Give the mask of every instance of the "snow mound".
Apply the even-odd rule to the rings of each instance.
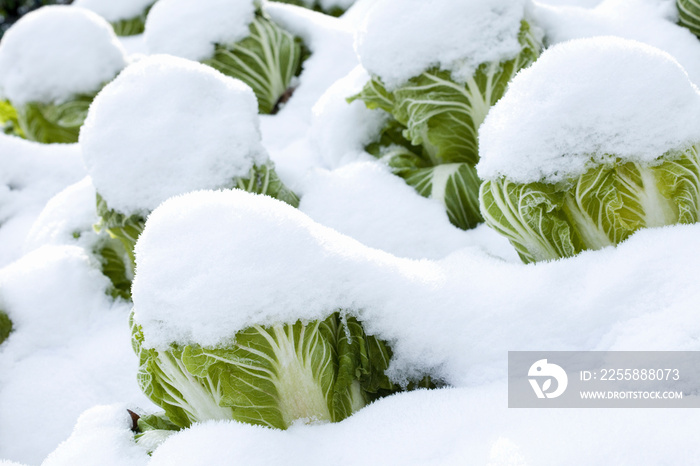
[[[617,158],[627,161],[651,163],[669,150],[684,149],[700,141],[700,127],[693,123],[700,120],[700,92],[690,81],[686,72],[668,53],[638,42],[612,37],[599,37],[568,42],[548,49],[536,63],[516,76],[505,95],[490,111],[479,133],[481,160],[476,168],[482,179],[495,179],[503,176],[517,183],[542,182],[554,183],[582,175],[592,163],[600,163]]]
[[[677,12],[675,2],[662,0],[606,0],[595,8],[589,9],[577,7],[554,7],[537,3],[533,11],[537,24],[545,30],[548,43],[554,44],[580,38],[611,35],[642,42],[670,53],[686,70],[694,83],[700,83],[700,42],[689,30],[676,24],[677,20]]]
[[[266,160],[266,153],[261,144],[256,99],[251,89],[240,81],[227,77],[207,66],[171,56],[152,56],[130,66],[98,95],[91,107],[80,137],[84,160],[97,191],[111,208],[128,215],[136,213],[145,215],[171,196],[199,189],[215,189],[229,186],[235,177],[246,175],[254,163]]]
[[[47,103],[61,102],[77,94],[95,92],[105,83],[114,78],[126,65],[125,53],[109,23],[93,12],[68,6],[47,6],[25,15],[7,32],[0,43],[0,93],[17,105],[35,101]]]
[[[371,9],[357,33],[355,45],[361,63],[371,73],[380,77],[385,85],[391,89],[399,86],[411,78],[432,67],[437,67],[451,71],[456,81],[465,81],[481,63],[511,59],[521,51],[518,35],[525,14],[526,0],[381,0]]]
[[[113,22],[130,19],[140,15],[151,5],[156,1],[154,0],[121,0],[117,1],[111,0],[75,0],[72,5],[90,10],[96,13],[108,21]]]
[[[0,133],[0,267],[20,257],[22,250],[21,246],[35,219],[49,199],[67,186],[78,181],[86,175],[77,144],[40,144]]]
[[[70,437],[45,459],[41,466],[90,466],[98,464],[102,466],[145,466],[150,461],[146,451],[134,443],[134,433],[131,429],[132,421],[125,404],[96,406],[83,413],[79,418]]]
[[[97,236],[92,227],[100,220],[95,211],[96,199],[96,192],[89,176],[82,180],[69,186],[49,200],[33,224],[24,242],[24,249],[27,253],[44,245],[67,245],[78,244],[86,248],[92,248],[97,241]]]
[[[149,53],[164,53],[199,61],[213,57],[216,43],[227,44],[238,42],[249,35],[249,25],[253,21],[257,0],[160,0],[154,5],[147,18],[144,34]]]

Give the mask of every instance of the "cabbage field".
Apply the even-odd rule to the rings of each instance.
[[[0,44],[0,466],[423,465],[485,465],[700,464],[697,413],[691,409],[517,409],[508,407],[508,351],[700,351],[700,59],[700,0],[74,0],[70,5],[42,6],[11,24]]]

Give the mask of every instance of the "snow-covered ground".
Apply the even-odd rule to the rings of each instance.
[[[115,174],[128,179],[130,169],[153,169],[148,154],[161,161],[196,137],[212,139],[209,172],[229,155],[221,126],[252,117],[247,106],[228,121],[211,116],[232,94],[212,71],[209,91],[179,105],[164,92],[139,114],[138,101],[125,110],[109,100],[120,88],[99,96],[110,119],[131,111],[133,119],[95,130],[100,115],[92,114],[81,144],[43,145],[0,134],[0,309],[11,317],[15,330],[0,347],[0,466],[31,465],[169,466],[233,464],[348,465],[371,463],[430,465],[473,464],[503,465],[698,464],[697,415],[693,410],[511,409],[507,407],[507,352],[517,350],[700,350],[700,240],[700,223],[641,230],[620,245],[552,262],[523,265],[509,241],[485,225],[464,232],[451,224],[440,201],[423,197],[364,150],[386,122],[386,115],[345,99],[359,92],[370,75],[361,67],[354,47],[356,31],[368,32],[364,18],[375,0],[360,0],[338,20],[296,6],[268,3],[266,12],[279,24],[302,39],[311,51],[291,100],[275,115],[263,115],[240,126],[233,131],[251,147],[269,154],[283,183],[300,196],[299,208],[243,192],[201,192],[171,199],[156,209],[138,246],[134,301],[109,297],[110,282],[100,271],[94,187],[82,160],[93,170],[95,160],[127,154],[112,168],[106,163],[95,176],[95,185]],[[248,325],[324,318],[330,309],[347,309],[364,322],[366,331],[392,343],[394,354],[388,373],[397,381],[428,372],[446,388],[399,393],[376,401],[341,422],[310,425],[299,423],[284,431],[229,421],[205,421],[170,436],[152,455],[135,443],[128,409],[144,413],[160,411],[137,386],[138,357],[133,352],[128,318],[133,306],[148,343],[155,347],[194,342],[215,346]],[[678,60],[694,83],[700,82],[700,41],[675,23],[674,3],[667,0],[543,0],[528,7],[528,15],[544,32],[548,46],[576,38],[614,35],[659,47]],[[148,214],[163,199],[182,191],[161,189],[151,199],[138,190],[147,177],[125,181],[128,213]],[[687,88],[665,92],[692,109],[673,118],[663,118],[662,110],[639,100],[639,114],[654,108],[648,124],[675,122],[696,111],[684,96],[697,97],[697,88],[686,82]],[[149,44],[140,37],[122,39],[132,62],[144,59]],[[194,165],[184,165],[178,176],[190,190],[209,187],[191,176]],[[151,61],[139,62],[117,80],[124,84],[144,73]],[[441,48],[443,31],[433,27],[427,48]],[[157,108],[187,109],[190,114],[157,116]],[[171,123],[179,129],[171,140],[162,135]],[[658,135],[646,131],[634,141]],[[155,133],[164,140],[148,143]],[[400,63],[409,53],[393,56]],[[498,29],[493,36],[508,41]]]

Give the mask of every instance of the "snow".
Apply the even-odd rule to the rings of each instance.
[[[50,199],[33,224],[26,237],[24,244],[24,251],[29,252],[45,245],[79,245],[90,249],[97,243],[97,235],[92,226],[97,224],[99,219],[96,213],[96,192],[89,176],[68,187]]]
[[[452,72],[453,79],[461,83],[469,78],[481,63],[506,60],[515,57],[522,48],[517,38],[525,13],[526,0],[465,0],[456,2],[452,0],[380,0],[369,13],[357,33],[355,46],[362,65],[372,74],[378,76],[390,90],[400,86],[411,78],[432,67],[438,67]]]
[[[334,83],[318,101],[313,108],[313,121],[310,138],[323,162],[329,168],[334,168],[356,160],[364,158],[368,160],[373,158],[363,151],[367,145],[379,139],[381,131],[390,118],[389,114],[381,110],[369,110],[363,101],[357,100],[348,105],[346,99],[360,92],[370,77],[362,67],[358,66],[346,76]]]
[[[111,208],[127,215],[138,214],[145,215],[171,196],[198,189],[229,187],[235,177],[246,176],[254,163],[264,163],[268,157],[260,142],[256,99],[251,89],[240,81],[227,77],[207,66],[179,58],[164,55],[148,57],[129,67],[102,91],[92,104],[80,136],[80,142],[86,167],[97,190]]]
[[[48,200],[67,186],[81,179],[85,174],[78,146],[57,144],[46,145],[28,141],[0,133],[0,198],[0,267],[8,264],[21,256],[24,237]]]
[[[505,385],[495,384],[473,389],[454,389],[412,392],[379,400],[341,423],[318,426],[293,427],[288,431],[280,432],[229,422],[208,422],[173,436],[155,452],[149,466],[200,466],[230,462],[253,466],[282,463],[292,466],[354,465],[358,463],[357,449],[337,448],[339,444],[362,445],[362,456],[377,463],[434,465],[477,464],[520,466],[526,464],[565,464],[574,466],[596,464],[667,464],[670,457],[682,464],[693,463],[700,450],[694,440],[692,429],[680,430],[663,428],[675,425],[694,426],[692,410],[508,410],[502,400],[507,397]],[[673,452],[668,445],[684,445]]]
[[[685,68],[693,82],[700,83],[700,44],[697,39],[689,30],[676,24],[677,20],[677,10],[673,1],[665,0],[607,0],[600,3],[596,8],[590,9],[571,7],[553,7],[537,3],[533,11],[537,24],[545,30],[548,43],[553,44],[580,38],[612,35],[645,43],[670,53]]]
[[[488,237],[478,235],[491,233],[490,253],[509,257],[513,250],[504,238],[487,228],[466,233],[450,224],[443,206],[439,203],[419,195],[401,179],[389,173],[386,167],[376,163],[362,162],[347,165],[334,171],[317,169],[309,175],[299,209],[315,221],[353,238],[368,246],[383,250],[399,257],[418,259],[440,259],[463,247],[489,244]]]
[[[121,0],[117,1],[111,0],[77,0],[71,5],[91,10],[110,22],[116,22],[122,20],[127,20],[139,16],[151,5],[156,1],[154,0]]]
[[[74,246],[47,246],[36,250],[0,271],[0,305],[13,321],[14,331],[0,348],[0,451],[5,458],[37,464],[61,441],[67,437],[80,413],[96,404],[121,401],[144,404],[145,400],[135,383],[137,360],[128,343],[130,335],[127,320],[130,306],[123,302],[112,302],[105,293],[108,282],[93,259],[81,248]]]
[[[121,404],[95,406],[81,415],[71,436],[63,443],[43,462],[41,466],[93,466],[98,464],[102,466],[145,466],[148,462],[148,457],[145,451],[134,443],[133,438],[134,434],[131,430],[132,422],[127,405]]]
[[[160,0],[152,8],[147,18],[144,35],[149,52],[169,54],[197,61],[201,61],[213,57],[216,44],[230,44],[238,42],[249,35],[249,25],[253,21],[256,7],[255,0],[199,0],[195,2],[188,0]]]
[[[700,324],[697,318],[700,224],[639,231],[622,245],[550,263],[522,265],[508,242],[484,225],[465,233],[452,227],[438,203],[421,197],[363,150],[388,116],[345,101],[369,79],[353,51],[353,34],[376,1],[360,0],[340,20],[290,5],[265,5],[272,19],[303,39],[313,52],[298,80],[294,96],[277,115],[261,117],[262,142],[284,182],[302,195],[299,211],[270,199],[241,193],[198,193],[170,200],[154,213],[138,251],[139,271],[136,311],[154,343],[171,338],[215,340],[250,322],[283,317],[291,320],[325,314],[341,306],[362,319],[368,331],[389,340],[395,352],[390,375],[398,380],[427,369],[453,388],[398,394],[375,402],[339,424],[295,426],[284,432],[231,422],[199,423],[169,438],[151,457],[133,441],[126,410],[156,412],[136,385],[137,362],[131,348],[127,318],[132,304],[106,296],[107,283],[94,259],[95,189],[80,163],[80,146],[44,146],[0,135],[0,303],[15,322],[15,330],[0,350],[0,465],[68,465],[181,466],[224,464],[356,465],[357,449],[337,448],[345,444],[362,445],[362,456],[390,464],[693,464],[700,453],[695,437],[697,417],[692,410],[518,410],[506,408],[507,350],[700,350]],[[144,85],[142,106],[113,105],[108,149],[127,160],[135,168],[113,173],[126,194],[138,182],[139,153],[145,158],[152,146],[171,147],[169,159],[189,152],[177,138],[201,124],[202,138],[213,141],[212,131],[225,126],[229,135],[241,124],[208,115],[222,83],[217,74],[208,101],[195,92],[188,107],[173,95],[185,95],[178,82],[159,83],[170,100]],[[697,83],[693,60],[698,44],[671,22],[667,0],[608,1],[594,10],[597,0],[545,0],[562,7],[534,10],[553,44],[575,35],[625,35],[664,49],[680,61]],[[670,85],[655,87],[648,95],[684,98],[676,109],[692,108],[695,92],[664,55],[654,52],[657,65],[645,66],[637,91],[659,76],[676,77]],[[191,117],[164,137],[145,133],[167,125],[183,107]],[[607,48],[601,48],[602,58],[589,64],[610,74],[635,59],[602,65]],[[653,103],[645,95],[634,108],[652,118]],[[197,321],[209,312],[223,328]],[[663,112],[664,125],[682,117]],[[151,98],[165,109],[158,113],[150,108]],[[143,53],[140,36],[130,50]],[[144,139],[130,146],[134,132]],[[562,125],[577,114],[568,111]],[[543,83],[560,92],[551,79]],[[224,286],[221,296],[209,295]]]
[[[700,128],[691,123],[700,119],[700,95],[696,86],[691,83],[684,69],[669,54],[641,43],[613,37],[598,37],[567,42],[547,49],[537,62],[516,76],[505,95],[490,111],[479,132],[481,160],[477,166],[479,176],[484,180],[505,177],[514,182],[525,183],[541,181],[553,183],[580,176],[593,164],[608,162],[616,158],[625,161],[652,163],[669,150],[683,150],[700,141]]]
[[[77,94],[96,92],[105,83],[109,81],[126,66],[125,53],[110,25],[98,15],[89,11],[68,6],[46,6],[24,16],[8,30],[0,43],[0,93],[17,105],[33,102],[53,103],[65,101]]]

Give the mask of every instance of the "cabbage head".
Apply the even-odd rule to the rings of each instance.
[[[173,344],[164,351],[145,347],[142,329],[131,319],[133,347],[139,358],[138,382],[144,393],[163,410],[169,422],[181,428],[206,420],[231,420],[285,430],[294,423],[337,422],[343,420],[373,400],[397,389],[384,374],[391,356],[390,348],[382,341],[365,333],[361,324],[354,318],[335,312],[323,320],[266,326],[256,325],[238,332],[227,344],[215,347],[206,347],[194,344],[185,346]]]
[[[239,79],[252,88],[256,96],[261,114],[277,113],[280,105],[288,99],[293,78],[301,72],[301,64],[306,53],[301,40],[278,26],[259,9],[249,27],[250,35],[238,42],[231,44],[216,44],[213,57],[203,62],[231,77]]]
[[[679,16],[679,24],[689,29],[694,34],[700,38],[700,0],[676,0]]]
[[[478,129],[490,109],[504,94],[508,84],[519,70],[528,66],[538,58],[542,48],[540,39],[527,22],[522,20],[519,39],[522,49],[516,57],[508,61],[482,63],[465,83],[454,82],[450,72],[436,67],[427,70],[390,92],[378,77],[373,77],[358,95],[348,98],[349,102],[360,99],[369,109],[382,109],[392,116],[379,141],[368,147],[368,151],[381,158],[396,172],[396,164],[406,163],[406,151],[415,154],[409,168],[397,173],[422,194],[442,200],[453,224],[463,229],[473,228],[482,221],[478,206],[478,191],[480,183],[474,168],[478,160]],[[400,163],[393,155],[397,146],[401,148]]]
[[[669,151],[650,165],[611,158],[613,162],[593,166],[580,177],[556,184],[538,183],[518,184],[504,178],[483,182],[480,192],[481,210],[487,224],[509,239],[525,263],[571,257],[584,250],[594,250],[621,243],[640,228],[696,223],[700,215],[700,161],[698,144],[687,149]]]

